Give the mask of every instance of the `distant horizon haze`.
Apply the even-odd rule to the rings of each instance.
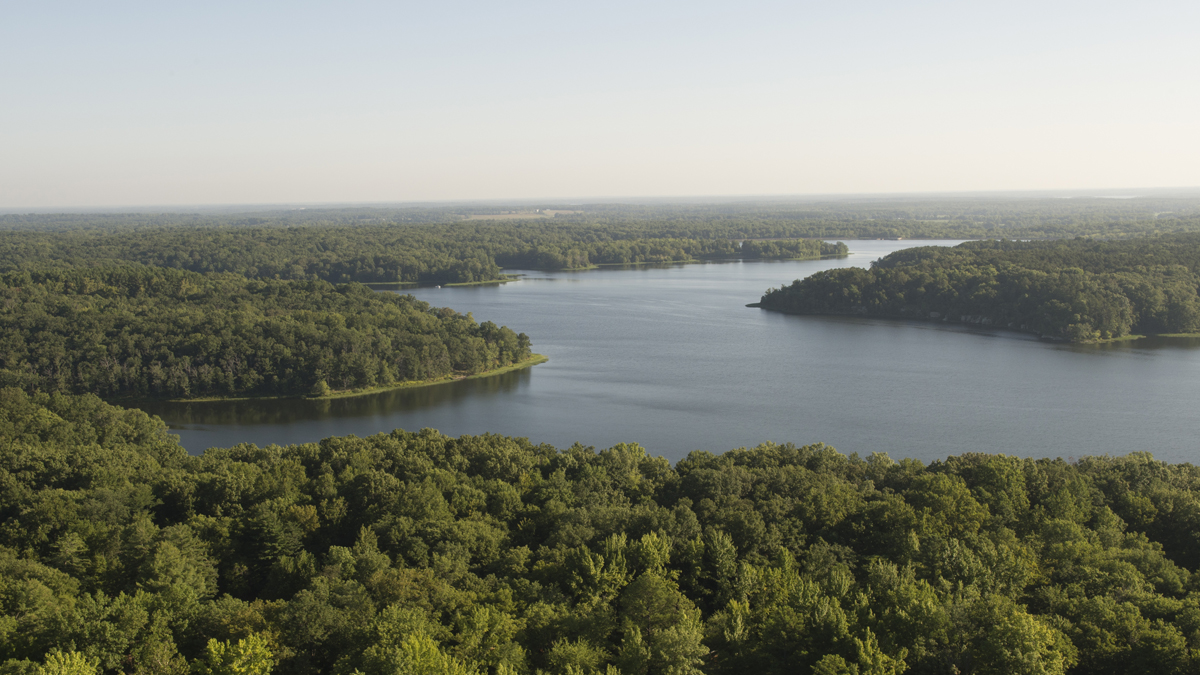
[[[953,3],[931,0],[825,4],[775,1],[568,4],[525,0],[502,4],[465,0],[448,3],[323,2],[95,3],[50,0],[42,3],[11,3],[0,30],[0,210],[101,209],[135,205],[331,204],[595,200],[577,195],[621,195],[627,200],[663,195],[848,195],[1012,191],[1145,189],[1200,183],[1200,40],[1200,3],[1154,0],[1138,3]]]
[[[222,213],[227,214],[311,210],[428,208],[439,209],[494,207],[498,209],[512,208],[612,206],[617,205],[674,206],[720,204],[768,205],[832,204],[858,202],[910,202],[932,201],[1072,199],[1112,199],[1167,198],[1200,199],[1200,186],[1177,186],[1179,187],[1103,188],[1069,190],[945,191],[886,193],[783,194],[741,195],[661,195],[471,199],[341,202],[343,201],[278,203],[262,202],[190,204],[133,204],[21,207],[0,207],[0,215],[36,214],[40,215],[65,214],[177,213]]]

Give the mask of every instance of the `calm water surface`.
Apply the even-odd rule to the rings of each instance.
[[[524,371],[488,378],[331,401],[300,400],[146,405],[147,410],[163,418],[191,452],[248,441],[258,444],[310,442],[329,436],[432,427],[451,435],[493,432],[566,447],[575,442],[600,448],[633,441],[675,462],[697,448],[717,452],[767,441],[830,444],[845,453],[881,452],[928,461],[969,451],[1066,458],[1147,450],[1168,461],[1197,461],[1196,439],[1200,434],[1200,340],[1146,340],[1098,346],[1072,346],[1045,342],[1016,333],[929,323],[784,315],[746,307],[768,289],[831,267],[862,266],[893,250],[927,242],[850,242],[851,257],[838,260],[709,264],[554,273],[529,272],[521,281],[499,286],[415,290],[416,297],[526,332],[549,362]]]

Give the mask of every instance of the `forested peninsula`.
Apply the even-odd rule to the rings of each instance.
[[[448,284],[501,281],[503,268],[558,270],[605,265],[759,259],[799,259],[845,254],[846,250],[819,240],[870,238],[1064,238],[1077,236],[1114,238],[1200,231],[1200,199],[1187,193],[1144,194],[1135,199],[979,195],[955,197],[743,201],[685,204],[451,204],[432,206],[233,210],[211,209],[196,213],[0,214],[0,271],[137,264],[199,272],[226,272],[259,279],[322,280],[332,282]]]
[[[1080,675],[1195,673],[1200,665],[1200,468],[1157,462],[1145,453],[1073,461],[967,454],[932,463],[841,455],[830,447],[769,444],[717,454],[696,451],[673,467],[635,445],[558,448],[495,435],[448,437],[433,430],[338,438],[287,447],[242,445],[189,457],[155,417],[105,404],[95,397],[0,390],[0,670],[13,675],[61,673],[447,674],[665,674],[726,673]]]
[[[1200,332],[1200,235],[1188,234],[1112,241],[1074,240],[1024,242],[1000,240],[970,242],[954,247],[921,247],[902,250],[874,262],[871,269],[845,268],[824,271],[781,288],[768,290],[758,305],[766,309],[803,314],[826,314],[953,321],[1010,328],[1035,333],[1044,337],[1079,342],[1119,338],[1135,334],[1175,334]]]
[[[375,292],[360,284],[335,285],[322,281],[253,280],[231,274],[207,274],[150,267],[126,266],[0,273],[0,385],[53,393],[93,393],[107,398],[180,399],[219,397],[328,395],[334,391],[357,390],[470,375],[531,361],[531,342],[527,335],[444,308],[440,310],[406,295]]]
[[[0,271],[137,264],[198,272],[232,273],[255,279],[322,280],[333,283],[468,283],[503,280],[501,268],[560,270],[619,264],[758,259],[804,259],[847,254],[846,245],[796,239],[742,241],[729,231],[700,228],[657,227],[649,225],[622,227],[468,223],[421,225],[405,223],[348,225],[322,224],[303,226],[228,225],[216,217],[200,225],[142,224],[97,218],[67,227],[22,227],[0,232]]]

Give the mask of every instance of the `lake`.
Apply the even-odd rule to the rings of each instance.
[[[863,266],[891,251],[915,245],[951,245],[958,242],[850,241],[851,256],[835,260],[697,264],[548,273],[527,271],[520,281],[498,286],[424,288],[411,291],[417,298],[527,333],[549,363],[499,376],[327,401],[297,400],[146,404],[143,408],[162,417],[191,452],[243,442],[289,444],[332,436],[431,427],[451,435],[498,433],[566,447],[576,442],[600,448],[631,441],[674,462],[697,449],[715,452],[767,442],[826,443],[847,454],[880,452],[929,461],[971,451],[1062,458],[1147,451],[1168,462],[1195,461],[1200,427],[1200,339],[1157,339],[1098,345],[1064,345],[1009,331],[935,323],[785,315],[747,307],[766,290],[832,267]]]

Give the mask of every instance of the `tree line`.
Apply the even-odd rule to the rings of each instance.
[[[896,252],[873,263],[871,269],[849,268],[824,271],[784,287],[767,291],[759,305],[768,309],[807,314],[839,314],[957,321],[1013,328],[1068,341],[1091,341],[1135,334],[1193,333],[1200,330],[1200,236],[1191,234],[1112,241],[1073,240],[1051,241],[978,241],[952,247],[919,247]]]
[[[815,240],[750,240],[658,238],[654,239],[626,239],[608,241],[562,244],[538,244],[522,249],[498,253],[495,258],[502,267],[540,269],[577,269],[597,265],[610,265],[648,263],[662,263],[701,260],[727,260],[738,259],[755,260],[810,259],[848,254],[848,247],[842,242],[833,243]]]
[[[1160,194],[1128,199],[981,196],[958,198],[898,199],[880,198],[692,204],[545,204],[535,207],[560,211],[552,218],[532,217],[527,220],[462,220],[512,208],[486,204],[407,207],[324,208],[245,212],[89,214],[0,214],[0,271],[134,263],[200,272],[229,272],[253,278],[375,283],[464,283],[501,280],[501,268],[570,269],[600,264],[655,263],[694,260],[810,258],[839,252],[809,241],[863,238],[1119,238],[1200,231],[1200,201],[1193,196]]]
[[[561,449],[497,435],[448,437],[430,429],[262,448],[246,444],[189,457],[157,419],[81,396],[0,389],[0,673],[363,673],[545,674],[850,673],[1062,674],[1193,673],[1200,667],[1200,468],[1158,462],[1145,453],[1070,461],[968,453],[934,463],[843,455],[824,445],[769,444],[717,454],[698,450],[674,466],[633,444]]]
[[[652,263],[700,260],[814,258],[845,253],[845,247],[811,240],[756,242],[711,232],[635,226],[623,228],[553,224],[492,224],[488,223],[278,226],[262,225],[163,225],[125,226],[105,222],[104,227],[75,223],[68,229],[18,228],[0,232],[0,271],[136,264],[205,273],[232,273],[255,279],[321,280],[333,283],[467,283],[502,279],[501,267],[566,270],[601,264]]]
[[[1078,195],[1068,199],[1046,195],[986,194],[955,196],[747,200],[704,203],[667,203],[501,204],[472,203],[411,206],[339,207],[246,210],[235,207],[182,213],[0,214],[0,230],[57,232],[207,228],[386,228],[433,232],[471,232],[476,229],[517,235],[526,246],[547,235],[567,237],[556,244],[594,240],[680,238],[688,239],[845,238],[1068,238],[1077,236],[1111,238],[1200,231],[1200,199],[1195,191],[1147,191],[1130,200]],[[515,208],[530,215],[525,220],[487,220],[487,215],[510,212]],[[552,219],[532,212],[537,209],[554,212]]]
[[[322,281],[253,280],[230,274],[201,274],[181,270],[128,266],[15,272],[0,275],[0,384],[30,391],[95,394],[108,398],[179,398],[327,394],[332,390],[358,389],[478,373],[529,359],[531,347],[528,336],[445,308],[437,309],[408,295],[375,292],[360,284],[335,285]]]

